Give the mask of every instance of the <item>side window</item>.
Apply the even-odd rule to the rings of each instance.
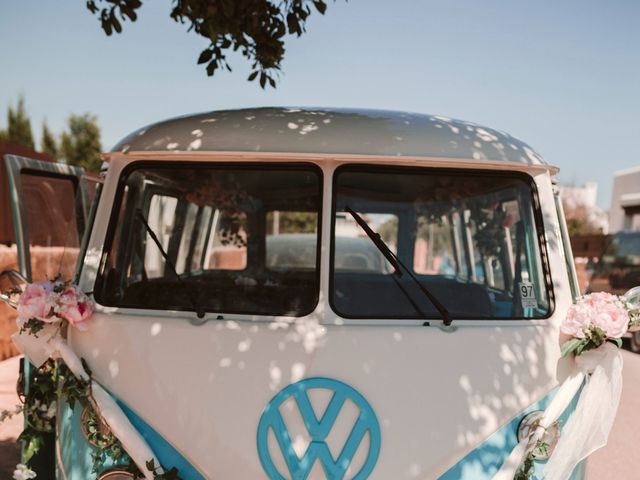
[[[334,270],[341,272],[356,272],[374,274],[387,274],[392,271],[392,267],[367,236],[351,215],[344,213],[337,213],[335,221],[335,239]],[[383,240],[395,254],[398,249],[398,239],[399,219],[397,215],[377,212],[361,211],[360,215],[371,225],[374,231],[378,232]]]
[[[289,269],[308,270],[315,268],[317,254],[316,244],[318,217],[316,212],[271,210],[266,215],[266,268],[273,270],[285,270]]]
[[[177,272],[180,274],[190,271],[190,267],[193,262],[192,256],[193,254],[193,242],[197,241],[198,233],[198,227],[197,223],[200,207],[192,203],[186,204],[186,211],[182,219],[184,223],[181,229],[181,235],[179,247],[177,254],[176,267]]]
[[[209,270],[245,270],[247,267],[247,258],[248,250],[246,217],[239,218],[234,236],[232,235],[225,225],[229,220],[229,214],[223,210],[216,209],[213,214],[213,219],[208,234],[209,238],[206,247],[203,264],[203,268]]]
[[[464,279],[468,278],[468,253],[465,247],[466,238],[462,219],[457,211],[452,214],[440,216],[418,215],[416,229],[416,238],[414,248],[414,257],[413,261],[414,271],[419,274],[438,274],[454,276]]]
[[[168,252],[169,246],[175,225],[176,215],[176,210],[178,202],[177,198],[169,196],[156,194],[151,197],[149,207],[147,221],[151,229],[155,234],[164,251]],[[166,262],[160,250],[151,236],[150,232],[145,232],[144,267],[148,278],[157,278],[165,276]]]
[[[47,176],[25,170],[20,173],[24,206],[27,219],[32,279],[36,281],[55,277],[59,274],[66,279],[73,278],[80,245],[80,233],[84,225],[82,216],[78,213],[76,193],[77,189],[77,178],[69,176]]]
[[[206,245],[211,231],[211,223],[213,216],[213,209],[209,206],[204,206],[199,209],[196,221],[196,234],[193,236],[191,253],[188,256],[191,260],[189,271],[193,272],[205,269],[204,268],[204,257]]]

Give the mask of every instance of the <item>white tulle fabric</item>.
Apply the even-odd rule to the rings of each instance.
[[[616,415],[622,391],[622,371],[623,361],[619,348],[609,342],[600,347],[586,352],[577,357],[574,369],[560,387],[542,417],[538,427],[529,438],[523,439],[512,451],[498,472],[494,475],[493,480],[513,480],[518,468],[527,454],[543,435],[546,428],[556,421],[569,405],[586,379],[585,383],[574,411],[564,427],[559,441],[544,469],[537,477],[547,480],[566,480],[580,461],[596,450],[605,445]]]
[[[76,377],[91,382],[91,388],[92,396],[99,414],[115,437],[119,439],[125,450],[147,480],[153,480],[154,474],[147,469],[146,462],[150,460],[154,461],[155,466],[159,466],[158,460],[144,439],[131,423],[118,405],[104,388],[90,378],[85,371],[81,361],[60,334],[58,329],[43,329],[36,337],[26,333],[16,333],[11,338],[26,357],[37,367],[41,366],[48,358],[62,358],[67,366]]]

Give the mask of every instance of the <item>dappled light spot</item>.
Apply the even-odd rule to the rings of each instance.
[[[465,376],[460,377],[459,382],[460,387],[466,392],[471,392],[472,388],[468,376],[464,375]]]
[[[319,127],[316,125],[312,123],[311,124],[303,125],[303,126],[300,132],[301,135],[305,135],[316,130],[318,130]]]
[[[270,378],[269,387],[272,391],[278,388],[280,384],[282,377],[282,372],[280,368],[272,361],[269,367],[269,374]]]
[[[291,370],[291,383],[294,383],[300,380],[304,377],[306,369],[306,367],[303,363],[297,362],[292,365]]]
[[[482,141],[487,142],[497,141],[498,139],[497,137],[486,130],[482,128],[476,128],[476,136],[482,140]]]
[[[248,339],[243,341],[238,344],[238,351],[242,353],[246,352],[249,350],[251,343],[252,342]]]
[[[225,322],[225,324],[226,328],[230,330],[240,330],[240,325],[235,321],[229,320]]]
[[[108,365],[109,372],[111,376],[111,378],[115,378],[118,375],[119,371],[119,365],[117,361],[113,360],[111,360]]]
[[[227,357],[223,357],[219,362],[219,366],[223,368],[227,368],[227,367],[231,366],[232,362],[231,358]]]
[[[202,140],[198,138],[199,139],[196,139],[191,142],[190,143],[187,149],[188,150],[199,150],[202,144]]]
[[[162,329],[162,325],[158,322],[154,322],[151,327],[150,332],[152,336],[156,336],[160,333]]]

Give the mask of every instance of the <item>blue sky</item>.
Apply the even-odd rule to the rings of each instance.
[[[609,207],[613,171],[640,165],[640,152],[635,143],[640,134],[640,1],[544,0],[529,3],[522,0],[394,0],[352,0],[330,4],[326,16],[313,15],[306,36],[287,40],[284,73],[277,90],[264,91],[246,80],[249,64],[238,56],[230,59],[234,71],[209,78],[195,62],[206,42],[169,19],[171,0],[146,0],[137,23],[125,25],[124,34],[107,38],[82,2],[24,0],[0,2],[0,127],[5,126],[4,111],[22,92],[38,138],[43,117],[56,133],[62,130],[69,114],[89,112],[98,115],[105,149],[134,129],[157,120],[190,112],[264,105],[364,107],[393,109],[446,115],[502,129],[531,144],[551,163],[561,167],[560,181],[577,184],[592,180],[599,182],[599,205]]]

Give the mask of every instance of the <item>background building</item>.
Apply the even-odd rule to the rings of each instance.
[[[633,168],[614,172],[614,183],[612,193],[611,207],[609,216],[611,232],[616,232],[620,230],[640,230],[640,167]]]
[[[608,216],[606,212],[596,205],[597,200],[598,184],[595,182],[587,182],[582,186],[570,185],[562,185],[559,187],[570,235],[580,235],[605,234],[609,232],[609,225]]]

